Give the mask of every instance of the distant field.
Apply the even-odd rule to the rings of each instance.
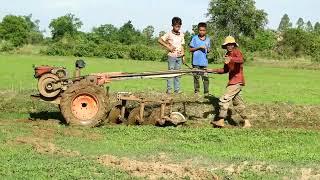
[[[247,85],[244,91],[244,98],[250,103],[261,103],[284,102],[299,104],[320,104],[320,85],[316,84],[320,75],[320,70],[312,70],[296,69],[285,67],[281,68],[260,66],[245,66],[245,72]],[[33,72],[32,65],[47,65],[66,66],[72,74],[75,58],[73,57],[57,57],[35,56],[0,55],[0,89],[18,91],[36,89],[36,81],[33,77]],[[84,73],[121,71],[126,72],[137,72],[161,70],[166,70],[166,62],[160,62],[137,61],[127,60],[112,60],[93,58],[86,58],[87,67]],[[131,81],[116,82],[111,84],[111,91],[150,91],[165,92],[165,80],[129,80]],[[212,75],[210,91],[213,95],[220,96],[224,90],[227,80],[227,75]],[[183,92],[192,95],[193,89],[193,81],[191,76],[187,76],[182,79],[182,88]],[[215,65],[215,67],[219,67],[223,65]]]

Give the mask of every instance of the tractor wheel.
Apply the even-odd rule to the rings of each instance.
[[[48,98],[53,98],[57,96],[61,91],[60,89],[56,90],[49,90],[48,91],[47,86],[52,86],[52,83],[60,79],[59,78],[57,75],[49,73],[48,73],[41,76],[38,81],[38,90],[41,95]]]
[[[84,81],[79,83],[71,85],[62,95],[61,102],[60,101],[61,112],[66,121],[70,125],[82,126],[93,127],[98,126],[104,120],[106,116],[106,111],[108,103],[108,99],[105,92],[103,88],[98,86]]]
[[[114,124],[118,124],[123,123],[119,120],[121,119],[119,118],[121,114],[121,105],[118,105],[114,107],[110,110],[108,117],[108,122]]]

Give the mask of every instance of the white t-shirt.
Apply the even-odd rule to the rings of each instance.
[[[161,39],[176,48],[174,52],[170,52],[169,51],[168,56],[175,57],[181,57],[184,52],[182,52],[182,48],[185,43],[184,34],[185,33],[181,33],[178,35],[175,34],[171,31],[161,37]]]

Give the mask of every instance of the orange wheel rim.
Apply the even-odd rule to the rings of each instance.
[[[71,109],[74,116],[80,120],[83,121],[92,119],[98,112],[98,104],[97,100],[94,96],[87,94],[82,94],[74,98],[73,102],[72,100],[72,105]]]

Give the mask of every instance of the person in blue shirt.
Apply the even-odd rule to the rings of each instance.
[[[192,65],[194,69],[205,70],[208,66],[208,61],[207,56],[210,50],[211,44],[210,38],[206,35],[207,31],[207,24],[203,22],[202,22],[198,24],[198,34],[194,36],[193,37],[189,45],[190,47],[190,51],[192,54]],[[194,90],[195,94],[198,94],[200,90],[200,84],[199,82],[201,76],[201,80],[202,78],[204,89],[204,95],[207,96],[209,95],[209,79],[207,73],[203,73],[199,74],[194,74]]]

